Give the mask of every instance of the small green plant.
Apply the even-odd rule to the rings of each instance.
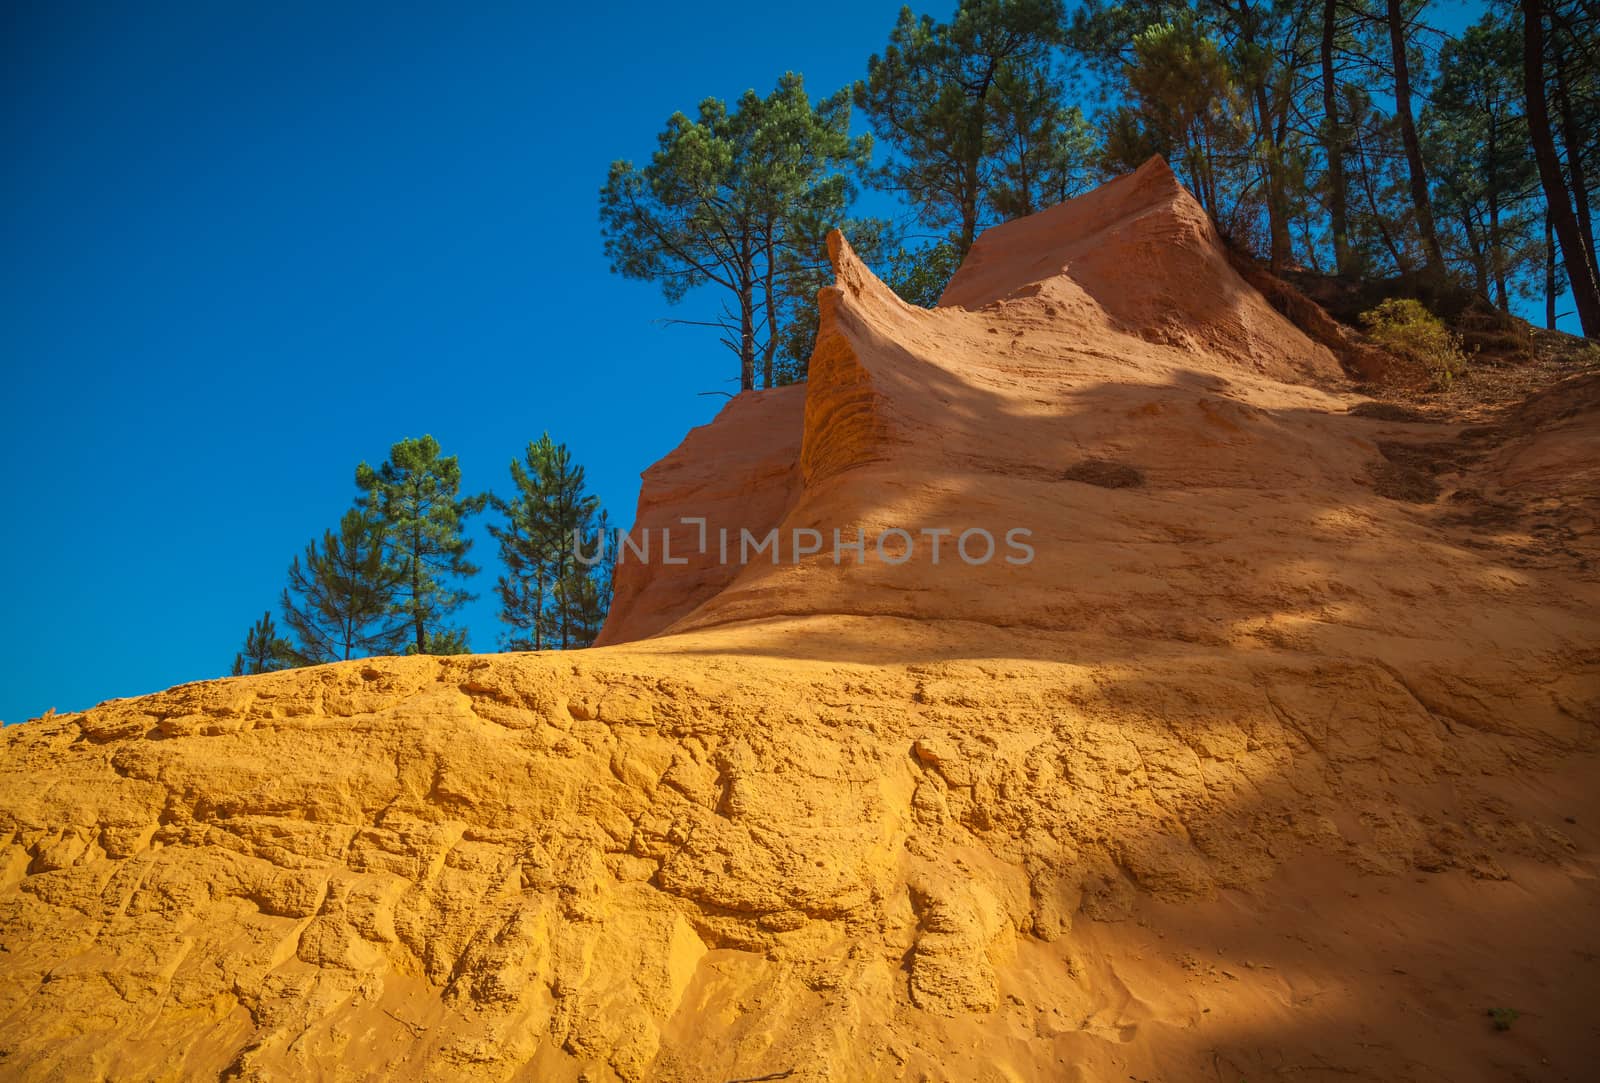
[[[1390,352],[1424,365],[1440,386],[1448,387],[1454,379],[1465,371],[1467,357],[1462,346],[1462,339],[1418,301],[1411,299],[1390,299],[1361,314],[1360,320],[1370,337]]]
[[[1487,1014],[1492,1020],[1494,1027],[1497,1031],[1509,1031],[1520,1013],[1511,1008],[1497,1007],[1488,1009]]]

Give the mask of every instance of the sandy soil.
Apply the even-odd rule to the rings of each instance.
[[[623,563],[605,647],[579,653],[374,660],[195,685],[10,728],[0,742],[0,1076],[25,1079],[942,1080],[1581,1080],[1600,1056],[1592,993],[1600,984],[1600,790],[1594,785],[1600,705],[1600,379],[1578,366],[1471,409],[1376,399],[1238,277],[1194,202],[1159,160],[1085,198],[985,233],[935,311],[905,306],[838,239],[808,385],[742,397],[646,475],[638,515],[659,559]],[[898,529],[919,543],[904,562],[792,554],[796,533]],[[724,566],[683,516],[780,538],[781,558]],[[1033,560],[962,562],[955,535],[1026,528]],[[951,529],[937,563],[920,529]],[[662,528],[683,565],[659,563]]]

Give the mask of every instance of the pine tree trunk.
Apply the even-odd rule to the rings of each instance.
[[[963,191],[961,199],[961,231],[958,244],[958,261],[963,261],[975,242],[977,229],[977,194],[979,163],[975,156],[964,165]]]
[[[959,242],[958,261],[964,260],[976,239],[979,211],[981,164],[984,151],[984,135],[988,119],[987,97],[997,71],[997,64],[991,61],[973,96],[967,123],[969,146],[967,159],[963,164],[963,191],[961,195],[961,234]]]
[[[1043,186],[1036,182],[1035,171],[1030,164],[1032,159],[1025,139],[1019,138],[1018,156],[1019,170],[1019,187],[1022,198],[1021,204],[1022,216],[1028,216],[1044,208],[1036,204],[1035,189]],[[1037,203],[1043,204],[1042,191]]]
[[[1491,184],[1489,188],[1488,255],[1495,291],[1495,304],[1504,312],[1509,313],[1509,309],[1505,270],[1506,261],[1503,251],[1503,242],[1500,226],[1499,192],[1496,185]],[[1491,141],[1491,155],[1493,152],[1493,145]]]
[[[1473,269],[1475,290],[1487,298],[1489,291],[1489,278],[1487,264],[1483,248],[1469,211],[1462,211],[1460,219],[1465,235]]]
[[[546,583],[542,571],[536,578],[536,600],[533,624],[534,644],[534,651],[542,650],[542,625]]]
[[[1560,36],[1553,33],[1551,41],[1554,46],[1553,67],[1557,94],[1556,110],[1560,120],[1573,198],[1575,215],[1584,240],[1592,278],[1600,284],[1600,258],[1596,251],[1596,239],[1588,196],[1588,182],[1581,152],[1586,144],[1577,129],[1568,91],[1566,58],[1560,46]],[[1591,133],[1590,142],[1597,138]]]
[[[986,89],[970,107],[971,111],[967,121],[969,146],[966,158],[962,163],[961,189],[959,197],[960,230],[957,256],[958,262],[963,261],[975,242],[977,230],[979,185],[982,151],[982,137],[986,107]]]
[[[740,322],[741,392],[753,390],[755,382],[755,359],[753,297],[754,293],[751,243],[747,231],[741,242],[741,256],[739,286]]]
[[[1557,329],[1557,314],[1556,310],[1557,292],[1557,251],[1552,218],[1548,211],[1544,215],[1546,256],[1545,275],[1546,322],[1546,328],[1553,331]]]
[[[416,647],[419,655],[425,653],[426,643],[426,636],[424,616],[422,608],[421,593],[420,529],[414,528],[411,562],[412,606]]]
[[[1272,269],[1277,270],[1284,268],[1292,261],[1292,246],[1287,217],[1281,170],[1275,162],[1267,167],[1268,207],[1270,247],[1269,264]],[[1272,152],[1275,160],[1277,152],[1275,147]]]
[[[571,600],[567,593],[573,571],[573,553],[566,544],[558,544],[552,577],[552,589],[555,595],[562,649],[568,649],[570,640],[570,620]],[[554,509],[555,521],[559,524],[562,543],[576,530],[576,502],[579,496],[574,480],[563,465],[556,484],[557,497]]]
[[[1500,227],[1500,184],[1494,172],[1494,164],[1498,159],[1498,132],[1492,105],[1486,110],[1487,116],[1486,140],[1484,157],[1488,207],[1487,257],[1495,290],[1495,303],[1502,311],[1509,312],[1504,269],[1506,264]]]
[[[1531,140],[1555,235],[1559,239],[1562,258],[1567,271],[1583,334],[1587,337],[1600,337],[1600,288],[1565,184],[1552,135],[1545,90],[1543,0],[1521,0],[1524,25],[1524,69],[1527,116]]]
[[[1387,225],[1385,217],[1380,212],[1372,184],[1370,158],[1365,140],[1358,129],[1356,134],[1355,145],[1357,164],[1355,176],[1361,186],[1361,194],[1365,196],[1375,229],[1394,263],[1397,271],[1402,274],[1408,273],[1411,266],[1405,254],[1396,242]]]
[[[1203,121],[1198,123],[1193,145],[1194,169],[1200,190],[1197,194],[1202,206],[1214,224],[1220,227],[1220,211],[1216,189],[1213,157],[1208,126]]]
[[[1354,273],[1354,266],[1348,233],[1347,188],[1344,158],[1346,141],[1342,124],[1339,118],[1339,105],[1333,56],[1336,37],[1337,0],[1324,0],[1321,52],[1323,106],[1325,114],[1324,145],[1327,162],[1331,226],[1336,272],[1342,275]]]
[[[1198,124],[1184,135],[1184,143],[1179,158],[1180,163],[1173,171],[1188,173],[1188,186],[1206,214],[1211,216],[1211,207],[1205,188],[1201,154],[1199,149]]]
[[[765,265],[764,272],[764,310],[766,318],[767,339],[763,352],[763,387],[770,388],[776,386],[775,375],[775,355],[778,343],[778,318],[775,294],[775,244],[769,228],[764,246]]]
[[[1274,270],[1280,270],[1292,260],[1292,250],[1282,172],[1280,148],[1271,123],[1265,89],[1259,85],[1255,91],[1259,141],[1267,148],[1263,169],[1266,190],[1269,233],[1269,266]]]
[[[1283,138],[1273,126],[1265,82],[1257,78],[1248,89],[1252,104],[1257,152],[1262,154],[1261,169],[1263,186],[1265,190],[1269,237],[1268,262],[1273,271],[1280,269],[1292,259],[1292,245],[1288,221],[1289,217],[1283,175],[1281,152]],[[1253,49],[1257,43],[1255,13],[1250,2],[1241,2],[1234,13],[1240,30],[1239,42],[1248,49]]]
[[[1434,223],[1428,185],[1412,108],[1405,27],[1400,0],[1386,0],[1388,25],[1394,70],[1396,114],[1399,119],[1408,168],[1410,193],[1417,217],[1418,230],[1423,246],[1425,270],[1443,274],[1444,262]]]

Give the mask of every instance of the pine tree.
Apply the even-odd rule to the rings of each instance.
[[[393,612],[404,616],[414,652],[430,653],[430,634],[436,646],[446,618],[474,596],[456,584],[480,570],[466,559],[472,542],[463,536],[463,520],[481,511],[488,499],[485,495],[461,496],[461,472],[455,456],[441,457],[439,444],[431,435],[394,443],[389,458],[376,470],[364,462],[356,470],[356,484],[365,497],[365,509],[386,528],[386,562],[403,574]]]
[[[785,386],[805,380],[820,323],[819,292],[834,282],[833,268],[823,239],[815,249],[796,249],[785,256],[784,293],[779,297],[776,348],[766,362],[764,387]],[[893,247],[895,232],[890,222],[876,218],[849,218],[837,224],[857,256],[870,265],[879,264]],[[816,236],[826,238],[819,223]]]
[[[1091,188],[1097,178],[1098,139],[1078,105],[1066,106],[1062,86],[1043,65],[1031,68],[1004,70],[996,88],[997,138],[997,168],[989,200],[998,216],[1006,220],[1027,216],[1067,200]]]
[[[269,610],[248,630],[243,650],[236,655],[231,670],[231,676],[253,675],[292,668],[302,663],[297,656],[292,643],[278,635]]]
[[[1243,99],[1223,49],[1196,21],[1186,16],[1172,22],[1152,26],[1134,38],[1134,61],[1125,71],[1144,123],[1179,152],[1178,168],[1185,173],[1197,199],[1219,225],[1224,222],[1224,171],[1242,163],[1248,140],[1242,123]]]
[[[498,578],[495,590],[501,601],[500,619],[514,630],[503,640],[508,650],[543,650],[544,614],[552,590],[550,565],[560,540],[547,535],[540,509],[543,501],[542,470],[549,438],[547,432],[540,441],[528,444],[524,461],[512,459],[509,469],[517,495],[508,500],[491,494],[491,505],[507,519],[504,525],[489,523],[487,529],[497,543],[505,570]]]
[[[1422,116],[1424,151],[1433,164],[1436,205],[1441,211],[1440,234],[1450,256],[1465,266],[1477,291],[1508,312],[1513,281],[1519,270],[1531,272],[1543,253],[1537,239],[1543,210],[1533,198],[1538,191],[1538,175],[1530,154],[1519,66],[1522,41],[1519,29],[1494,14],[1469,27],[1461,39],[1446,42],[1440,57],[1440,76]]]
[[[1579,163],[1580,175],[1585,154],[1595,153],[1589,148],[1574,144],[1576,135],[1568,141],[1566,171],[1556,145],[1556,130],[1565,126],[1552,123],[1547,66],[1560,71],[1568,65],[1568,37],[1562,34],[1561,10],[1545,0],[1520,0],[1523,18],[1524,91],[1530,137],[1553,231],[1557,239],[1584,336],[1600,338],[1600,261],[1594,254],[1595,238],[1591,222],[1587,226],[1579,212],[1589,206],[1586,185],[1572,182],[1572,164]],[[1557,33],[1548,33],[1545,25],[1547,17],[1553,20]],[[1557,122],[1561,121],[1560,86],[1558,82]]]
[[[574,581],[568,592],[573,607],[572,633],[574,646],[589,646],[598,637],[608,616],[614,594],[614,576],[616,555],[615,536],[605,512],[600,511],[593,534],[583,540],[583,558],[598,557],[595,562],[579,569],[573,576]]]
[[[850,99],[846,91],[812,104],[800,75],[788,72],[768,98],[748,90],[732,107],[713,97],[701,102],[696,118],[674,113],[658,138],[658,149],[643,169],[623,159],[613,163],[601,194],[602,233],[612,270],[630,278],[659,282],[667,299],[675,304],[701,285],[715,285],[722,293],[721,314],[710,320],[682,321],[719,329],[722,343],[740,358],[740,390],[774,384],[787,307],[805,290],[795,279],[814,266],[827,229],[842,225],[854,191],[851,175],[866,165],[872,139],[849,135]]]
[[[883,280],[901,298],[911,304],[931,309],[936,305],[943,291],[958,268],[960,261],[954,243],[943,241],[913,249],[899,248],[888,260]]]
[[[1410,66],[1408,56],[1413,25],[1401,0],[1385,0],[1385,22],[1389,37],[1395,111],[1404,150],[1411,197],[1424,256],[1424,269],[1434,273],[1443,273],[1443,256],[1435,226],[1427,178],[1414,118]]]
[[[1398,124],[1374,105],[1371,95],[1358,86],[1347,86],[1344,105],[1348,138],[1346,171],[1352,197],[1349,209],[1349,240],[1355,265],[1370,277],[1384,272],[1409,274],[1424,260],[1412,226],[1414,218]]]
[[[585,492],[585,474],[582,467],[573,462],[565,444],[552,444],[546,433],[539,443],[542,453],[541,486],[542,503],[536,510],[535,521],[541,533],[557,541],[548,566],[553,587],[551,608],[547,611],[546,638],[552,645],[565,649],[577,645],[574,641],[575,619],[580,602],[576,594],[576,583],[584,577],[573,546],[590,530],[599,503],[597,498]]]
[[[586,645],[580,624],[586,600],[580,583],[587,575],[574,550],[575,541],[592,533],[599,499],[585,492],[584,468],[574,462],[569,449],[546,434],[528,445],[523,460],[513,460],[509,468],[517,495],[509,499],[493,498],[496,509],[507,519],[504,525],[491,524],[489,530],[499,544],[506,570],[495,587],[501,599],[501,619],[515,631],[506,639],[509,649],[528,650]]]
[[[1270,264],[1277,269],[1292,261],[1291,219],[1303,201],[1296,193],[1304,187],[1305,156],[1297,127],[1300,99],[1310,93],[1315,59],[1305,43],[1311,32],[1315,0],[1202,0],[1197,6],[1209,13],[1224,39],[1235,78],[1246,105],[1244,112],[1252,139],[1250,163],[1260,180],[1262,209],[1267,225],[1267,251]]]
[[[423,647],[419,651],[417,643],[408,644],[405,651],[407,655],[426,655],[443,656],[469,654],[470,650],[466,629],[446,628],[427,631]]]
[[[298,653],[312,663],[352,658],[356,654],[392,654],[406,641],[408,629],[405,620],[396,616],[393,606],[404,578],[404,569],[387,562],[385,526],[364,509],[352,509],[342,517],[338,531],[325,531],[320,547],[315,540],[307,544],[303,565],[297,556],[289,569],[289,587],[284,590],[281,605],[284,621],[299,642]]]
[[[1016,98],[1025,90],[1037,97],[1029,111],[1052,112],[1061,107],[1060,92],[1048,70],[1052,47],[1060,39],[1061,0],[961,0],[951,22],[941,23],[903,7],[884,53],[869,58],[867,79],[856,84],[854,98],[898,156],[879,171],[880,184],[905,195],[925,225],[947,230],[960,258],[969,251],[985,218],[995,213],[994,200],[1008,158],[1012,165],[1047,155],[1046,128],[1002,108],[1005,88]],[[1008,196],[1015,203],[1018,193],[1014,168]],[[1011,140],[1018,138],[1025,144],[1020,155]]]
[[[1323,115],[1319,129],[1324,153],[1326,187],[1330,220],[1330,236],[1336,274],[1352,275],[1358,271],[1349,228],[1349,191],[1345,164],[1349,133],[1340,106],[1341,92],[1337,69],[1337,50],[1341,37],[1339,16],[1341,11],[1338,0],[1322,0],[1319,45],[1320,86]]]

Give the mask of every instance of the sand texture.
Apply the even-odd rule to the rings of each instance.
[[[1600,1061],[1600,796],[1596,756],[1600,717],[1600,380],[1577,375],[1479,424],[1383,419],[1340,365],[1240,279],[1196,203],[1158,160],[1086,197],[986,232],[934,311],[899,301],[838,238],[808,384],[742,396],[645,474],[636,534],[651,533],[652,561],[624,559],[604,646],[584,652],[371,660],[191,685],[5,729],[0,737],[0,1078],[21,1079],[868,1081],[1584,1080]],[[720,563],[718,530],[777,531],[781,559]],[[872,539],[899,527],[916,543],[903,563],[881,560]],[[962,560],[958,536],[981,528],[998,542],[987,562]],[[867,538],[866,560],[834,559],[832,532]],[[1021,528],[1034,558],[1008,563],[1007,532]]]

